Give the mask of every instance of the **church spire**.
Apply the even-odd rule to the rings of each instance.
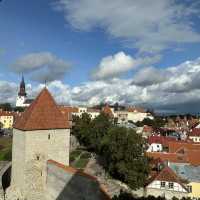
[[[25,83],[23,73],[22,75],[22,79],[20,85],[20,89],[18,95],[21,96],[25,96],[25,98],[27,94],[26,93]]]

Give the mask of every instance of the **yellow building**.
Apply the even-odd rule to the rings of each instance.
[[[0,127],[3,129],[11,129],[13,126],[14,119],[14,115],[13,113],[8,111],[4,111],[0,110]]]
[[[189,191],[190,193],[189,192],[189,197],[194,198],[200,198],[200,182],[190,182],[188,185]]]

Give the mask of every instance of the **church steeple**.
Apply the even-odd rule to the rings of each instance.
[[[22,79],[20,85],[20,89],[18,94],[19,96],[23,96],[26,97],[27,96],[26,91],[25,84],[24,77],[22,74]]]

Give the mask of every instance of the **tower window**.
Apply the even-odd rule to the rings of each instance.
[[[49,133],[48,138],[50,141],[50,135]]]

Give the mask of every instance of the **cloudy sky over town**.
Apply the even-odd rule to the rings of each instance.
[[[73,105],[92,105],[102,102],[140,105],[163,112],[200,112],[200,0],[194,0],[33,0],[2,0],[0,4],[0,102],[9,102],[14,103],[17,95],[18,86],[21,79],[21,75],[24,74],[29,96],[34,97],[46,83],[58,102],[62,104]]]

